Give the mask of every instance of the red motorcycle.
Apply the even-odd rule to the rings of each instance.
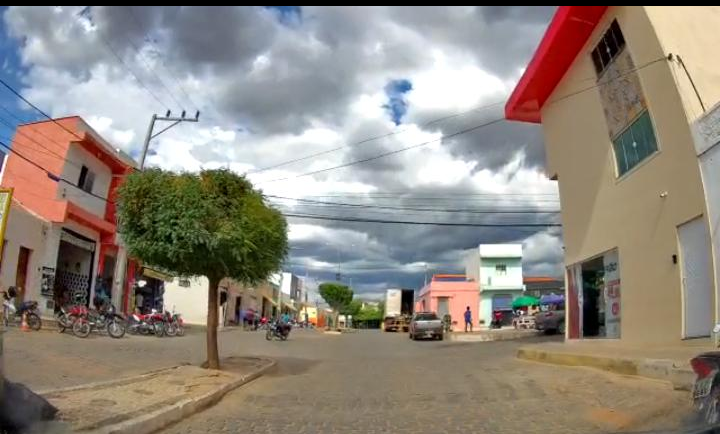
[[[59,313],[56,313],[56,320],[59,332],[62,333],[67,329],[72,330],[73,323],[81,316],[87,314],[87,308],[81,305],[77,305],[69,308],[69,310],[64,307],[60,307]]]
[[[490,328],[493,329],[493,328],[498,329],[502,328],[503,318],[503,312],[501,311],[494,311],[493,315],[493,319],[490,324]]]
[[[129,316],[126,327],[128,332],[132,334],[142,334],[146,335],[151,334],[161,337],[165,335],[165,329],[166,317],[163,313],[159,313],[154,308],[150,314],[143,314],[136,312]]]

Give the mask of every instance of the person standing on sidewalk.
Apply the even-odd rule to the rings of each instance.
[[[468,307],[467,305],[465,313],[464,311],[465,328],[465,332],[469,331],[468,330],[468,326],[470,328],[470,332],[472,332],[472,315],[469,305]]]

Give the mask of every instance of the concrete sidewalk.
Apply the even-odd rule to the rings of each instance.
[[[630,345],[614,340],[593,339],[591,340],[568,341],[563,343],[548,343],[528,345],[518,349],[517,357],[521,359],[568,366],[586,366],[624,375],[632,375],[671,382],[674,388],[681,390],[690,390],[696,377],[689,364],[691,358],[702,352],[714,350],[710,339],[696,339],[684,341],[669,345]]]
[[[487,329],[470,332],[457,331],[448,333],[447,336],[449,340],[461,342],[484,342],[527,338],[541,335],[543,333],[535,330],[507,328],[500,329]]]
[[[256,378],[276,364],[270,359],[249,357],[233,357],[222,360],[223,371],[208,370],[189,365],[160,370],[139,376],[48,391],[40,393],[59,409],[59,418],[71,427],[73,432],[114,433],[150,433],[178,421],[215,403],[226,393]]]

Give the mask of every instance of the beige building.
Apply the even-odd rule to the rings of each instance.
[[[720,100],[720,59],[715,54],[720,43],[720,7],[704,7],[560,6],[531,61],[506,106],[507,119],[543,124],[548,175],[559,182],[565,250],[567,311],[566,337],[571,338],[597,337],[620,338],[629,342],[670,341],[708,335],[719,316],[704,187],[693,140],[692,125],[706,110]]]
[[[251,310],[259,315],[269,318],[273,316],[276,309],[279,287],[269,282],[265,281],[253,286],[247,286],[239,284],[231,279],[223,279],[220,285],[219,302],[219,326],[234,325],[238,323],[241,316]],[[181,313],[186,323],[205,326],[207,322],[207,301],[209,281],[205,276],[185,278],[175,277],[172,281],[165,284],[164,291],[164,309]]]

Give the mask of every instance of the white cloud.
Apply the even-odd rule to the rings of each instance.
[[[179,124],[152,141],[148,164],[175,170],[197,171],[202,168],[225,167],[245,174],[268,195],[295,197],[339,195],[321,200],[395,206],[408,205],[401,196],[381,198],[383,192],[437,191],[457,200],[436,203],[454,208],[479,206],[464,194],[494,194],[490,207],[519,203],[514,194],[526,194],[528,206],[551,208],[559,205],[541,198],[552,198],[558,189],[538,168],[528,162],[530,145],[504,136],[472,154],[475,139],[483,139],[485,132],[440,141],[374,161],[302,177],[296,176],[420,144],[483,121],[488,112],[475,112],[423,127],[426,121],[501,100],[509,92],[543,27],[543,19],[474,8],[367,8],[360,13],[349,8],[303,8],[303,23],[286,28],[262,8],[145,8],[140,15],[147,39],[122,8],[92,7],[91,20],[77,17],[81,8],[56,8],[8,8],[3,17],[28,72],[22,79],[24,95],[54,116],[80,115],[116,146],[137,156],[152,113],[164,114],[167,104],[175,114],[186,108],[190,117],[199,108],[200,122]],[[548,274],[559,265],[558,236],[546,231],[521,237],[516,233],[417,227],[290,220],[290,243],[306,249],[291,251],[291,259],[328,278],[339,261],[360,292],[377,296],[389,285],[405,286],[421,282],[425,261],[438,267],[461,263],[463,250],[489,238],[508,242],[522,237],[530,270]],[[358,217],[397,218],[433,221],[480,219],[485,217],[319,206],[286,201],[287,210]],[[412,83],[404,124],[396,127],[388,115],[384,87],[392,79],[409,79]],[[260,172],[256,170],[340,147],[337,151]],[[503,48],[487,34],[514,36]],[[144,86],[163,100],[159,104]],[[124,60],[118,62],[108,45]],[[497,164],[487,164],[491,152]],[[291,180],[267,182],[285,176]],[[159,123],[155,132],[168,125]],[[495,15],[499,23],[487,21]]]

